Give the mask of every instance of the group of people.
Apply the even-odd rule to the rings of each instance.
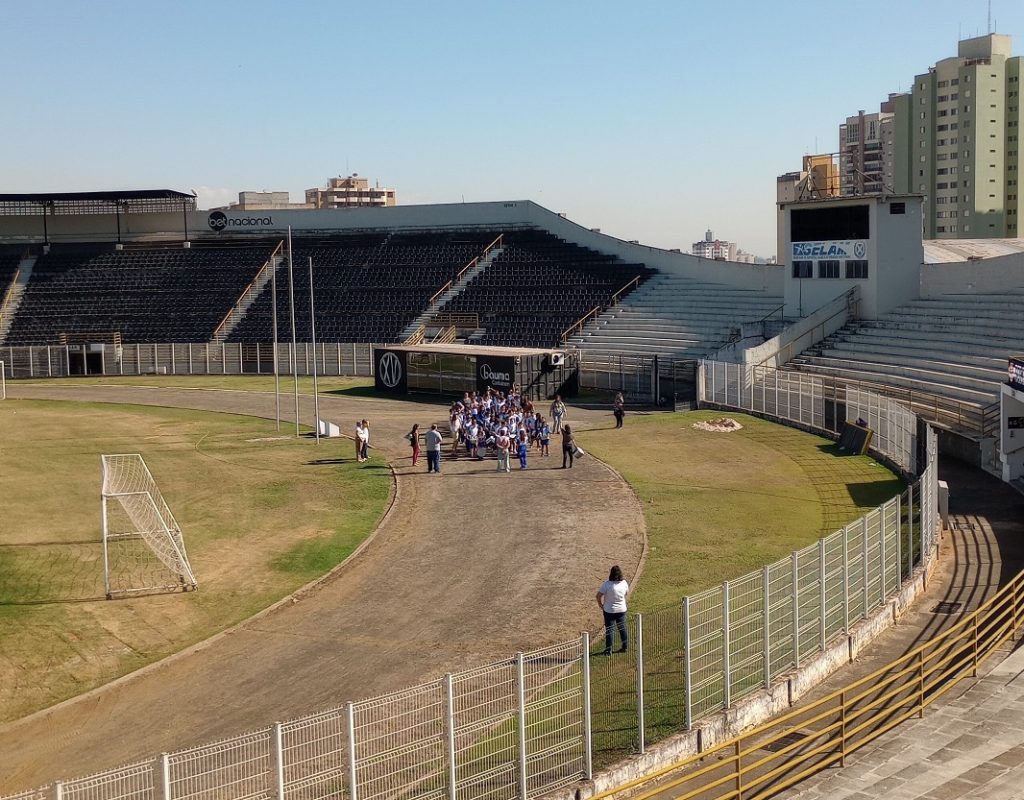
[[[452,456],[464,455],[477,461],[493,454],[499,472],[511,472],[513,459],[518,459],[520,470],[527,470],[529,454],[532,450],[541,457],[549,457],[551,438],[556,435],[561,439],[563,461],[562,468],[572,467],[575,457],[583,452],[577,447],[570,425],[564,423],[566,407],[560,396],[556,396],[549,409],[550,419],[537,409],[531,400],[522,396],[514,385],[507,394],[490,388],[484,393],[467,393],[449,408],[449,424]],[[441,434],[435,424],[422,438],[417,424],[405,435],[412,451],[412,465],[417,465],[421,451],[421,437],[427,453],[429,472],[440,472]]]

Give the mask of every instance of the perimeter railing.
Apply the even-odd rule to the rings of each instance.
[[[524,800],[592,778],[595,758],[604,764],[671,734],[708,724],[714,715],[787,679],[814,657],[848,636],[860,620],[882,613],[908,579],[935,554],[937,523],[937,440],[929,428],[923,474],[902,493],[832,535],[759,570],[651,612],[631,616],[631,656],[592,660],[588,635],[375,698],[351,703],[214,743],[165,754],[86,777],[11,796],[7,800],[199,800],[212,797],[317,800],[321,798],[435,800]],[[787,404],[779,396],[774,405],[778,420],[812,427],[818,396],[811,382],[787,387]],[[703,366],[701,397],[735,409],[731,397],[743,398],[744,374]],[[882,419],[895,412],[900,418],[886,423],[896,431],[908,427],[910,414],[881,400],[857,398]],[[897,435],[885,455],[899,464],[908,458]]]
[[[628,795],[636,800],[665,796],[711,800],[718,798],[764,798],[773,796],[821,771],[846,764],[847,758],[908,719],[924,716],[925,709],[965,681],[977,677],[979,667],[1024,625],[1024,571],[972,613],[885,666],[821,698],[736,736],[711,745],[700,753],[675,762],[660,771],[593,796],[596,800],[635,789],[641,783],[651,783],[652,789]]]

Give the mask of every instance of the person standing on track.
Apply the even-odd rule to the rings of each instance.
[[[362,463],[368,460],[368,449],[370,437],[370,431],[367,419],[362,419],[361,426],[357,426],[357,437],[359,444],[359,459]]]
[[[608,579],[601,585],[596,595],[596,600],[603,613],[605,629],[605,647],[602,655],[608,656],[612,653],[613,627],[618,629],[621,646],[617,652],[628,652],[628,633],[625,620],[627,609],[627,596],[630,589],[628,582],[624,580],[620,567],[616,565],[611,568]]]
[[[552,417],[552,425],[551,432],[556,434],[561,432],[562,421],[566,411],[566,407],[560,396],[556,394],[550,408],[550,412]]]
[[[412,450],[412,466],[416,466],[417,464],[420,453],[419,432],[419,424],[414,424],[411,430],[406,437],[410,442]]]
[[[624,418],[624,397],[622,392],[618,392],[615,397],[613,404],[613,411],[616,422],[615,428],[623,428]]]
[[[438,430],[436,424],[432,424],[430,429],[425,435],[425,447],[427,459],[428,472],[433,472],[440,473],[440,463],[442,435]]]
[[[575,452],[576,444],[569,425],[565,425],[561,430],[563,463],[562,468],[566,468],[568,460],[568,468],[572,468]]]

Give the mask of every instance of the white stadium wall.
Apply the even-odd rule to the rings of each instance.
[[[1024,288],[1024,252],[974,261],[966,261],[947,263],[925,264],[921,270],[920,293],[922,297],[936,297],[949,294],[995,293],[1007,290]]]
[[[329,210],[296,209],[216,212],[209,211],[123,214],[120,218],[120,236],[123,241],[154,239],[184,240],[187,226],[188,239],[213,239],[224,234],[284,235],[290,225],[295,232],[331,232],[387,228],[438,229],[489,226],[537,226],[573,243],[659,270],[699,280],[782,294],[782,267],[715,261],[629,242],[588,229],[530,201],[505,201],[497,202],[441,204]],[[113,214],[70,216],[59,215],[47,217],[47,231],[50,241],[115,241],[118,234],[118,219]],[[41,216],[0,216],[0,240],[41,242],[44,234]]]

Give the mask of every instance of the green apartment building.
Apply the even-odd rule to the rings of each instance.
[[[1019,219],[1020,139],[1024,118],[1020,97],[1022,57],[1011,57],[1011,37],[995,33],[960,41],[957,57],[944,59],[916,78],[910,93],[891,96],[886,105],[891,112],[893,179],[889,192],[926,195],[923,235],[927,239],[1011,238],[1020,236]]]

